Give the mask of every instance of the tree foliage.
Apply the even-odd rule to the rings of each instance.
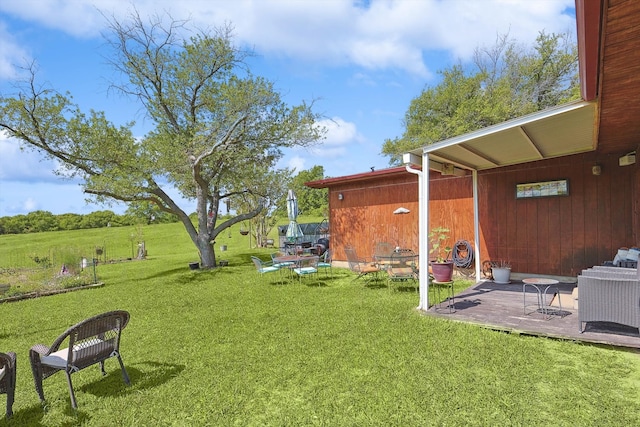
[[[298,205],[299,213],[307,215],[311,215],[328,216],[328,189],[318,189],[307,187],[305,183],[325,178],[323,166],[316,165],[309,169],[301,171],[292,178],[288,188],[293,190],[296,196]],[[277,212],[278,216],[287,216],[286,196],[278,201]]]
[[[261,247],[265,245],[265,240],[278,221],[278,216],[276,213],[277,206],[281,200],[286,199],[287,190],[291,181],[291,171],[287,169],[273,171],[267,170],[260,171],[256,170],[256,174],[262,176],[257,189],[262,195],[262,202],[263,208],[259,214],[242,224],[242,228],[251,233],[253,241],[257,247]],[[235,198],[237,200],[234,204],[239,212],[246,212],[256,210],[256,199],[245,193],[240,196]],[[264,167],[257,164],[253,166],[257,169]]]
[[[0,128],[23,144],[61,161],[66,165],[65,174],[84,178],[84,192],[98,201],[150,202],[179,219],[199,251],[202,266],[215,267],[214,241],[217,235],[232,225],[255,216],[263,210],[263,195],[258,184],[282,155],[282,148],[314,144],[325,132],[316,125],[318,117],[307,102],[293,107],[285,104],[271,82],[251,74],[245,62],[249,54],[233,45],[232,30],[228,25],[211,32],[189,29],[183,20],[164,24],[160,16],[151,18],[147,23],[135,12],[127,22],[109,19],[108,45],[114,50],[110,62],[124,79],[113,83],[113,89],[140,103],[154,127],[141,139],[134,138],[131,131],[132,123],[118,127],[108,121],[103,112],[95,111],[85,114],[72,101],[72,97],[38,85],[33,67],[29,79],[16,96],[0,98]],[[254,196],[255,209],[217,223],[221,201],[239,196]],[[169,186],[177,188],[183,196],[196,202],[197,223],[193,224],[188,215],[166,191]]]
[[[131,223],[136,224],[154,224],[175,222],[177,219],[173,214],[165,212],[152,202],[146,201],[134,201],[129,203],[125,214]]]
[[[540,32],[532,49],[528,49],[509,39],[507,35],[500,36],[492,48],[476,49],[472,66],[465,69],[460,63],[439,72],[443,79],[438,85],[424,89],[421,94],[412,100],[404,118],[405,131],[401,137],[386,140],[381,152],[390,158],[390,164],[398,164],[403,153],[427,145],[574,100],[579,98],[578,63],[577,47],[568,34],[548,34]]]

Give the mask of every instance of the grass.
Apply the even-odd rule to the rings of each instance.
[[[575,343],[506,334],[423,315],[416,311],[417,296],[414,290],[388,292],[386,286],[363,286],[348,270],[333,268],[334,278],[281,282],[277,273],[258,277],[249,261],[252,254],[267,260],[270,250],[249,249],[247,240],[236,232],[228,240],[229,250],[223,254],[230,266],[210,271],[191,271],[186,264],[194,259],[194,250],[178,224],[147,227],[145,234],[150,259],[99,266],[99,276],[105,287],[0,305],[0,351],[18,352],[18,379],[14,418],[0,425],[95,426],[195,426],[216,425],[265,426],[300,425],[380,426],[395,425],[540,425],[573,426],[640,425],[640,361],[637,354]],[[45,380],[46,411],[41,408],[34,388],[28,360],[28,348],[37,343],[49,344],[68,326],[91,315],[113,309],[125,309],[131,313],[131,321],[123,333],[122,354],[133,385],[124,386],[116,360],[107,361],[107,377],[101,377],[98,367],[91,367],[73,375],[79,410],[71,411],[64,373]],[[0,238],[0,260],[8,249],[4,237]],[[60,235],[52,232],[50,239],[60,242]]]

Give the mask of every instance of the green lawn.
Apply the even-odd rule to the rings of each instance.
[[[197,259],[194,249],[179,224],[145,227],[149,259],[98,266],[98,275],[104,287],[0,305],[0,351],[15,351],[18,355],[18,379],[14,418],[5,425],[88,426],[179,426],[232,425],[245,426],[324,425],[331,426],[494,425],[615,426],[640,425],[640,360],[637,353],[553,340],[505,334],[422,315],[415,308],[419,300],[414,290],[388,291],[385,286],[364,286],[347,270],[333,268],[335,278],[281,282],[277,273],[271,276],[257,276],[249,258],[252,254],[268,260],[269,250],[250,250],[247,239],[235,231],[225,241],[230,250],[217,254],[231,265],[212,271],[191,271],[186,264]],[[29,367],[28,350],[35,343],[49,344],[67,327],[88,316],[114,309],[129,310],[132,319],[123,333],[122,355],[133,384],[125,387],[115,358],[107,361],[107,376],[102,378],[96,365],[73,375],[79,411],[71,411],[65,375],[60,373],[44,381],[47,409],[41,409]],[[12,250],[28,247],[33,236],[42,248],[50,242],[89,242],[105,230],[0,237],[0,266]],[[113,229],[107,232],[127,236],[130,230]]]

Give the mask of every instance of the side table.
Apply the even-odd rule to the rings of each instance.
[[[454,286],[454,282],[452,281],[445,282],[431,281],[431,284],[436,286],[436,288],[438,295],[438,300],[440,300],[440,286],[446,286],[448,294],[446,299],[447,303],[447,308],[449,309],[449,313],[455,312],[455,303]],[[443,301],[441,301],[436,308],[436,310],[441,309]]]
[[[534,311],[527,313],[527,307],[532,306],[532,305],[527,306],[526,298],[527,296],[526,290],[528,285],[534,288],[536,294],[537,300],[535,305],[533,305],[536,309],[535,312],[541,312],[547,321],[555,311],[551,309],[547,308],[547,294],[549,289],[553,286],[559,284],[558,280],[547,278],[526,278],[522,280],[523,282],[523,312],[525,315],[534,312]],[[562,313],[561,299],[558,298],[560,313]],[[559,291],[556,287],[556,290],[559,295]]]

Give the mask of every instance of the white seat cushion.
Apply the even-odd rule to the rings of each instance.
[[[6,371],[6,367],[2,367],[0,370],[0,381],[4,376]]]
[[[68,348],[64,348],[52,353],[48,356],[41,356],[41,363],[45,365],[63,369],[66,368],[67,364]],[[74,345],[73,352],[80,350],[102,343],[103,341],[97,338]]]
[[[68,348],[65,348],[53,353],[48,356],[41,356],[41,364],[45,365],[64,369],[67,365]]]

